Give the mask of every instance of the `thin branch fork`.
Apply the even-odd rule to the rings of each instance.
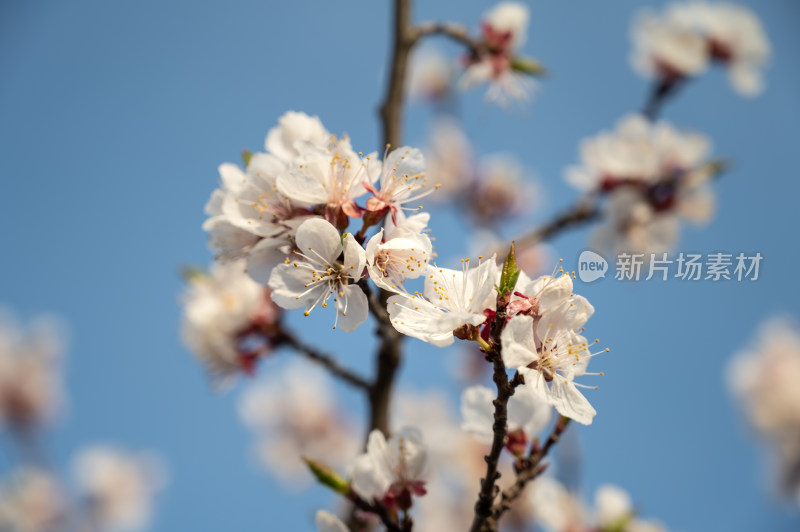
[[[529,456],[524,462],[523,468],[518,471],[516,479],[512,485],[502,492],[500,500],[493,508],[491,519],[496,523],[505,511],[510,509],[511,505],[523,492],[527,484],[539,476],[546,468],[546,464],[541,463],[547,456],[550,450],[558,441],[570,422],[569,418],[560,416],[547,440],[543,446],[534,445]]]

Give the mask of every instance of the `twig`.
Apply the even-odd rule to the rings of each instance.
[[[323,366],[334,375],[349,384],[358,388],[366,390],[370,389],[370,383],[362,377],[356,374],[351,370],[342,366],[338,360],[331,356],[320,352],[299,340],[295,335],[283,328],[281,328],[274,337],[274,341],[276,345],[285,345],[290,347],[303,356]]]
[[[532,481],[537,477],[545,470],[545,465],[541,463],[547,455],[553,445],[557,443],[569,424],[570,419],[561,415],[545,443],[542,447],[534,446],[530,455],[518,473],[515,481],[512,485],[502,492],[500,501],[494,507],[492,511],[492,520],[496,523],[505,511],[509,510],[511,505],[522,493],[528,482]]]
[[[547,223],[520,237],[515,239],[517,249],[521,249],[533,246],[545,240],[552,238],[562,231],[575,227],[594,220],[601,215],[593,200],[586,198],[560,214]]]
[[[411,0],[394,0],[394,36],[390,72],[385,99],[380,108],[380,115],[382,120],[384,145],[399,147],[402,137],[402,117],[404,98],[405,84],[409,55],[416,41],[415,31],[411,22]]]
[[[681,77],[674,78],[668,77],[657,82],[653,87],[648,97],[648,99],[643,109],[642,114],[652,122],[657,119],[664,104],[668,100],[675,95],[687,78]]]
[[[437,22],[426,22],[418,25],[414,35],[415,41],[428,36],[438,35],[447,37],[467,47],[473,55],[477,55],[485,49],[485,44],[480,40],[473,39],[465,27],[457,24]]]
[[[515,387],[524,381],[518,372],[510,382],[501,355],[501,348],[500,337],[505,321],[505,310],[508,299],[498,295],[497,309],[491,335],[490,348],[485,358],[493,364],[493,380],[497,388],[497,398],[493,401],[494,407],[493,439],[490,452],[485,458],[487,466],[485,475],[481,480],[481,486],[475,508],[475,514],[469,532],[481,532],[491,516],[495,499],[499,490],[496,483],[500,476],[498,465],[500,455],[506,443],[507,433],[507,407],[509,399],[514,393]]]

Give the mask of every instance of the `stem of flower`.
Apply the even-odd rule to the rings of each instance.
[[[489,352],[491,349],[491,345],[485,341],[481,338],[480,334],[477,334],[474,339],[480,346],[484,351]]]

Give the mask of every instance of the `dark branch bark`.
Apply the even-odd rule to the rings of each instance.
[[[518,249],[529,247],[551,238],[563,231],[583,224],[594,220],[600,216],[600,212],[591,199],[584,199],[569,209],[563,212],[550,221],[527,234],[515,239],[516,245]]]
[[[411,22],[412,0],[394,0],[394,21],[392,54],[390,72],[385,98],[380,108],[380,115],[382,120],[384,145],[399,146],[402,141],[402,120],[405,91],[405,82],[408,66],[409,55],[416,41],[415,32]]]
[[[559,441],[561,436],[568,426],[570,419],[561,415],[548,438],[542,447],[534,446],[529,457],[524,463],[522,467],[517,474],[515,482],[508,488],[502,492],[500,501],[495,506],[492,511],[492,520],[496,524],[502,514],[508,510],[516,499],[523,493],[524,489],[528,483],[538,477],[545,470],[546,465],[542,463],[552,447]]]
[[[494,502],[499,490],[496,483],[500,476],[498,469],[499,457],[506,443],[507,435],[507,407],[509,399],[514,393],[515,387],[524,381],[518,373],[510,382],[507,375],[506,368],[502,359],[500,337],[505,322],[507,298],[498,296],[496,313],[490,339],[490,347],[485,359],[493,364],[493,377],[497,390],[497,397],[493,402],[494,406],[493,441],[489,454],[485,458],[487,466],[485,476],[482,480],[477,502],[474,507],[475,513],[469,532],[480,532],[484,530],[487,523],[492,514]]]
[[[657,120],[663,106],[670,98],[674,96],[687,79],[681,76],[676,78],[667,78],[656,82],[651,91],[644,107],[642,113],[650,122]]]

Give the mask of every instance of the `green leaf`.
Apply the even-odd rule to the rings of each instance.
[[[546,73],[546,69],[541,63],[534,59],[529,57],[513,57],[511,63],[512,70],[538,77],[543,77]]]
[[[350,483],[335,470],[326,464],[318,461],[303,457],[303,461],[307,464],[312,473],[320,483],[330,488],[334,491],[341,494],[346,495],[350,493]]]
[[[515,254],[515,245],[512,241],[509,252],[503,264],[500,281],[498,289],[499,294],[502,296],[513,291],[520,273],[517,264]]]
[[[247,149],[243,149],[242,152],[241,157],[245,168],[248,166],[253,156],[253,154],[251,151]]]
[[[208,272],[204,269],[196,266],[190,265],[183,265],[180,270],[180,274],[184,281],[191,282],[208,278],[209,276]]]

